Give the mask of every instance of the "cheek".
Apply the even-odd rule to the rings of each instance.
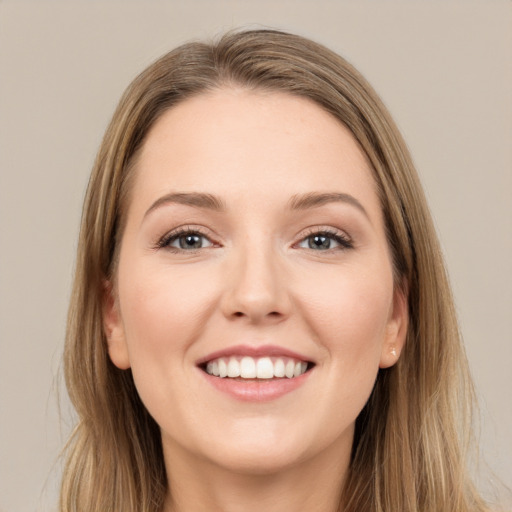
[[[150,265],[135,267],[127,264],[124,269],[124,276],[120,274],[120,282],[125,284],[119,291],[121,299],[120,303],[126,339],[131,358],[132,367],[150,358],[158,360],[162,365],[176,359],[170,358],[177,353],[183,354],[184,347],[194,342],[199,336],[204,324],[202,320],[215,303],[215,286],[211,283],[205,283],[199,274],[190,271],[172,272]]]
[[[351,274],[347,276],[333,276],[327,285],[310,295],[310,308],[316,312],[316,316],[325,327],[332,332],[337,331],[341,333],[349,331],[355,334],[360,331],[362,336],[367,332],[381,332],[385,325],[387,320],[392,299],[392,285],[387,285],[381,279],[363,275]]]
[[[168,410],[174,410],[179,418],[186,417],[190,400],[195,401],[200,400],[200,396],[194,396],[194,390],[187,390],[188,401],[183,399],[183,389],[173,384],[176,380],[182,379],[185,373],[196,367],[192,364],[189,348],[199,340],[207,324],[206,320],[215,302],[215,287],[211,283],[207,286],[196,272],[171,272],[167,269],[139,263],[138,267],[126,265],[120,269],[120,305],[130,364],[136,387],[143,402],[151,414],[160,425],[165,424],[168,419]]]
[[[369,372],[376,373],[379,365],[381,350],[386,334],[386,329],[392,303],[393,291],[392,273],[384,268],[380,271],[377,266],[373,272],[356,269],[347,269],[343,272],[334,272],[329,276],[324,276],[324,286],[305,286],[302,295],[305,301],[304,312],[315,335],[319,339],[331,360],[344,375],[363,376]]]

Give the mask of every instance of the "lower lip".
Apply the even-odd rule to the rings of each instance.
[[[208,382],[218,390],[229,395],[237,400],[249,402],[266,402],[275,400],[295,390],[304,384],[307,380],[312,370],[310,370],[298,377],[290,378],[247,380],[228,378],[221,378],[210,375],[202,370],[200,370]]]

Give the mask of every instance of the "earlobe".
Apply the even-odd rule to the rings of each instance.
[[[389,318],[386,330],[386,336],[382,348],[380,363],[380,368],[388,368],[394,365],[398,360],[406,340],[408,328],[408,306],[407,291],[406,287],[396,287],[394,292],[393,303],[393,308]]]
[[[121,369],[126,369],[130,368],[130,362],[124,332],[124,328],[119,310],[119,306],[112,285],[109,281],[105,281],[103,287],[103,302],[102,306],[103,324],[105,334],[110,358],[114,365]]]

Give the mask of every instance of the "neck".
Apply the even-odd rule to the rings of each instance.
[[[208,461],[195,459],[189,457],[176,457],[174,451],[171,465],[166,455],[169,491],[163,512],[206,512],[254,512],[264,510],[268,512],[281,512],[285,510],[315,512],[338,512],[342,488],[349,463],[350,449],[340,456],[340,451],[329,448],[312,458],[272,472],[258,473],[247,471],[235,471],[221,467]]]

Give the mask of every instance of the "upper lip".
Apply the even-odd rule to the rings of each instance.
[[[211,353],[201,358],[196,362],[197,366],[203,365],[210,361],[223,357],[239,356],[242,357],[246,356],[255,358],[264,357],[287,357],[306,362],[312,363],[312,360],[305,356],[289,349],[274,345],[262,345],[258,346],[242,345],[234,345]]]

